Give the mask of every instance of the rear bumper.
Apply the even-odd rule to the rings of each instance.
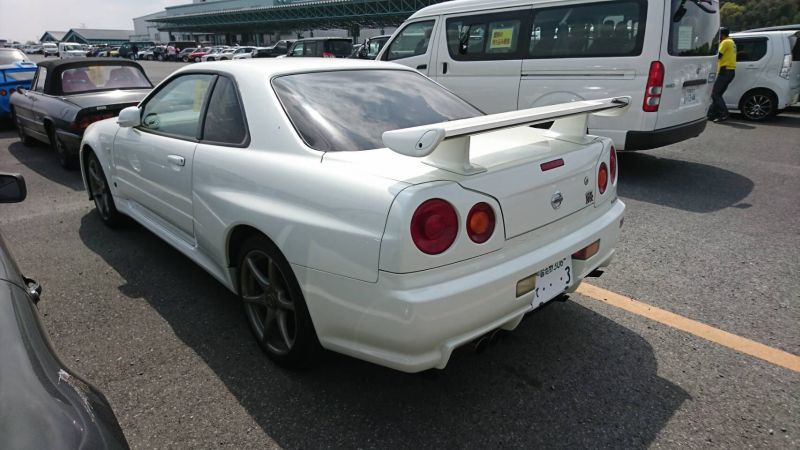
[[[671,127],[649,131],[629,131],[626,133],[625,150],[642,150],[655,148],[670,145],[700,135],[706,127],[707,123],[707,119],[703,118],[698,120]]]
[[[516,298],[516,283],[557,259],[567,256],[600,238],[600,251],[587,261],[573,260],[573,280],[566,291],[573,291],[590,272],[609,263],[613,257],[620,232],[620,222],[626,206],[620,200],[616,200],[598,208],[588,208],[574,215],[569,224],[557,223],[507,241],[502,249],[476,258],[447,266],[408,274],[380,272],[377,283],[370,283],[294,265],[294,270],[302,287],[320,342],[325,348],[405,372],[416,372],[432,368],[445,368],[454,349],[498,328],[509,330],[516,328],[523,315],[542,305],[533,303],[533,293]]]

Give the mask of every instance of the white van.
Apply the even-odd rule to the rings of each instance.
[[[719,5],[718,0],[544,0],[540,1],[524,0],[455,0],[426,7],[411,16],[393,35],[377,59],[409,65],[434,79],[487,113],[493,113],[580,100],[630,96],[636,106],[620,117],[591,117],[588,130],[593,134],[611,137],[619,150],[635,150],[659,147],[697,136],[705,129],[712,85],[715,79],[718,47]]]
[[[57,56],[58,54],[58,47],[57,45],[53,43],[46,42],[42,44],[42,50],[44,57],[53,56]]]
[[[76,43],[64,42],[60,42],[58,45],[58,54],[61,59],[76,58],[86,57],[86,52],[83,48],[81,44]]]
[[[734,78],[723,96],[729,109],[738,110],[749,120],[762,120],[772,116],[789,106],[800,101],[800,31],[766,31],[737,33],[731,35],[737,47],[737,65]]]

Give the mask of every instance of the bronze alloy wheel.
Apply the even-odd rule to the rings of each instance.
[[[253,235],[245,241],[238,253],[238,287],[247,319],[260,347],[273,361],[282,366],[290,368],[304,367],[313,362],[320,347],[312,321],[302,292],[289,263],[274,243],[262,235]]]

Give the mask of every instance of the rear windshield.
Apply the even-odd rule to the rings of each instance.
[[[25,54],[18,50],[4,50],[0,52],[0,65],[10,64],[17,61],[22,61],[28,59]]]
[[[137,67],[131,66],[107,65],[98,65],[64,70],[61,75],[62,93],[75,93],[114,89],[139,88],[151,88],[152,86],[143,73]]]
[[[326,44],[326,51],[332,53],[338,57],[347,57],[351,54],[352,50],[352,43],[348,40],[329,40]]]
[[[719,15],[719,2],[712,0],[672,0],[668,51],[671,56],[709,56],[718,54],[719,39],[718,34],[720,20]]]
[[[417,72],[393,70],[359,70],[296,74],[275,78],[271,83],[293,125],[309,147],[322,151],[351,151],[383,148],[382,134],[386,131],[436,123],[482,115],[480,111]]]
[[[794,44],[792,52],[793,57],[793,61],[800,61],[800,37],[795,37],[791,38],[790,36],[790,43],[791,43],[793,39]]]
[[[23,71],[7,72],[5,74],[5,78],[6,82],[23,81],[29,81],[33,79],[35,74],[35,68],[31,68],[31,69]]]

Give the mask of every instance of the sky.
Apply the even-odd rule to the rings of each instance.
[[[46,30],[67,31],[71,28],[121,29],[133,30],[133,18],[160,11],[167,6],[190,3],[192,0],[0,0],[0,39],[24,42],[30,40],[37,41]]]

